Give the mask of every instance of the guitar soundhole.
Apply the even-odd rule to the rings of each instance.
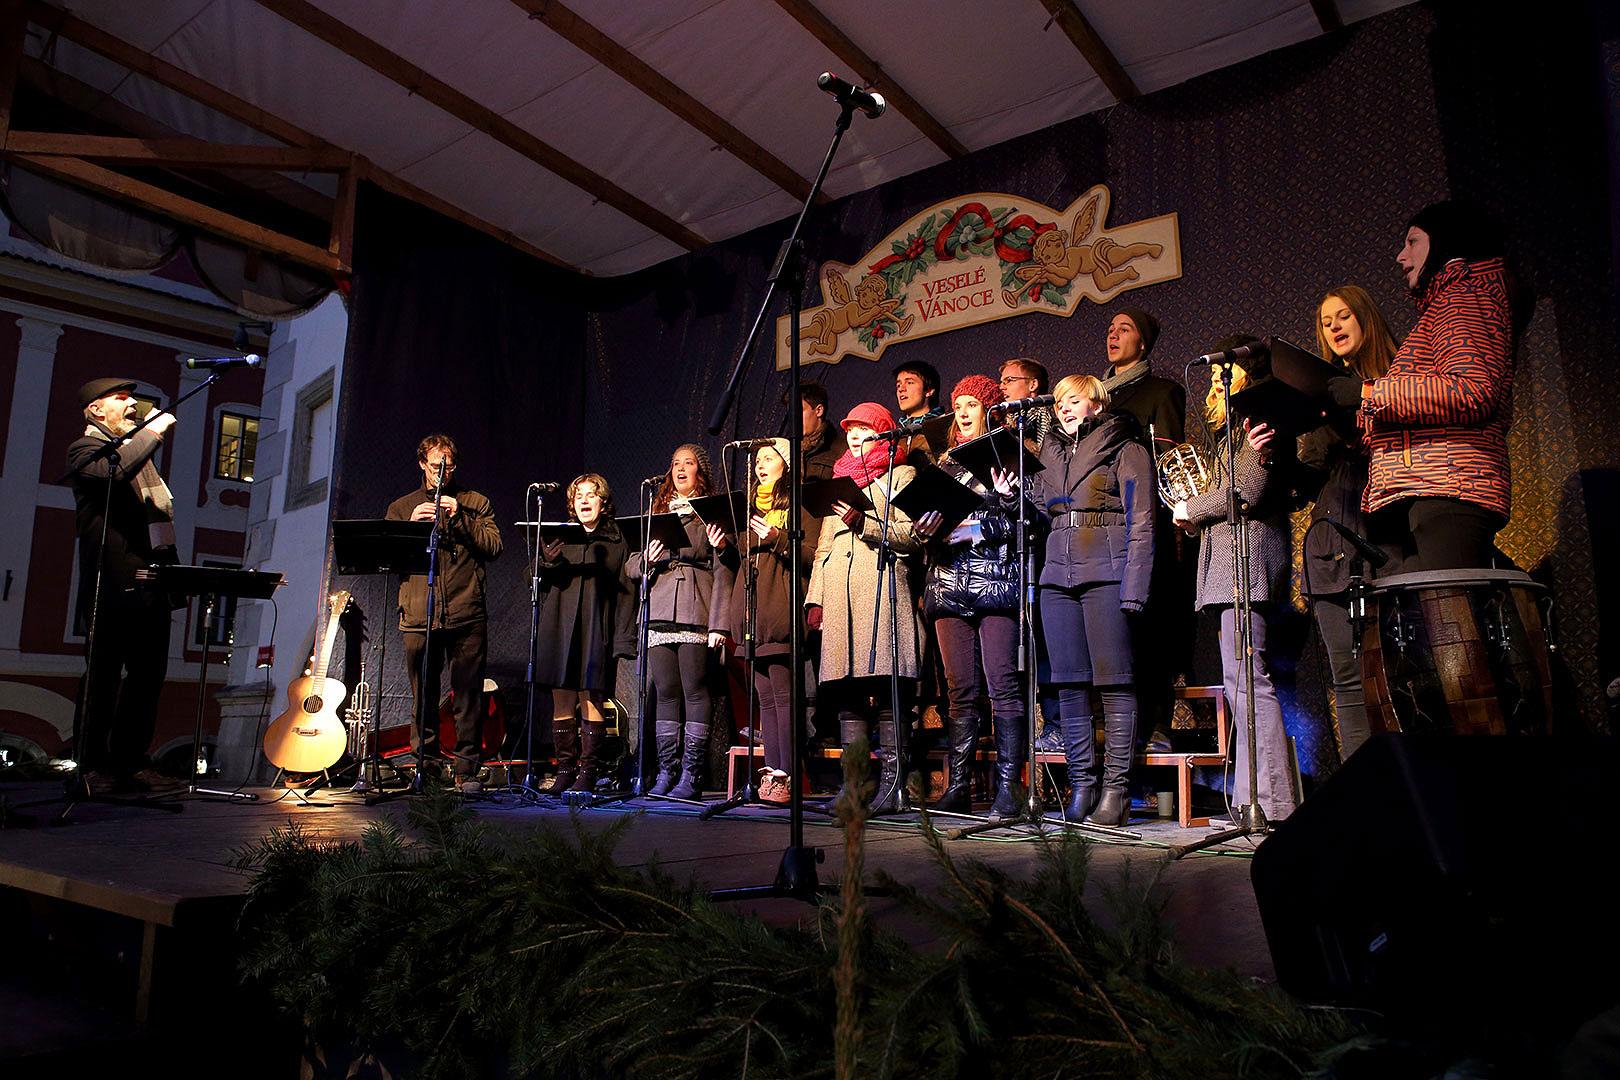
[[[322,709],[323,705],[322,698],[318,695],[313,695],[304,699],[303,708],[306,713],[317,713]]]

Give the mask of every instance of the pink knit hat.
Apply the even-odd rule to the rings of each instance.
[[[987,409],[1003,402],[1005,397],[998,383],[987,376],[975,373],[961,379],[952,391],[949,404],[953,405],[956,399],[964,395],[974,397]]]
[[[888,431],[897,426],[892,413],[882,405],[874,402],[863,402],[853,407],[844,419],[841,426],[847,431],[851,423],[863,424],[877,431]]]

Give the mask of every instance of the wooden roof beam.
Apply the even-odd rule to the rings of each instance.
[[[300,172],[342,172],[353,166],[354,155],[331,147],[283,147],[217,144],[190,138],[128,138],[12,130],[3,142],[6,150],[26,154],[79,157],[85,159],[177,169],[222,167]]]
[[[949,157],[958,159],[969,152],[948,130],[882,69],[880,65],[844,34],[838,27],[807,0],[775,0],[779,6],[840,59],[866,87],[877,89],[889,103]]]
[[[1116,100],[1123,101],[1140,95],[1132,80],[1072,0],[1041,0],[1043,5]]]
[[[4,156],[32,170],[162,215],[183,224],[197,227],[251,247],[336,276],[347,275],[351,268],[345,261],[325,250],[149,184],[74,158],[24,154],[6,151]]]
[[[304,0],[254,0],[263,7],[356,60],[479,131],[505,145],[597,199],[688,250],[696,250],[709,242],[697,233],[603,177],[596,174],[531,133]]]
[[[47,29],[250,128],[295,146],[336,149],[331,143],[189,73],[39,0],[26,0],[30,20]],[[561,268],[580,271],[529,242],[383,170],[359,156],[360,172],[378,186],[492,237],[524,253]],[[46,67],[59,80],[69,77]],[[159,127],[158,122],[145,117],[147,123]]]
[[[516,6],[647,96],[714,141],[720,147],[787,192],[802,200],[809,194],[810,182],[706,106],[576,13],[554,0],[511,0]],[[823,194],[820,201],[828,202],[831,198]]]

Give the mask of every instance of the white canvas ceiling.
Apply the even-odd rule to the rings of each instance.
[[[800,199],[525,10],[544,11],[544,0],[70,0],[67,12],[386,171],[568,265],[599,276],[627,273],[793,214]],[[1040,0],[814,0],[814,10],[883,70],[879,91],[897,86],[969,152],[1117,103],[1117,99]],[[839,109],[814,82],[823,70],[866,81],[792,13],[810,7],[801,0],[568,0],[567,9],[806,180],[819,168]],[[1316,5],[1303,0],[1078,0],[1077,7],[1138,92],[1147,93],[1324,33]],[[512,124],[679,227],[676,237],[618,207],[589,181],[570,180],[304,28],[310,11],[330,18]],[[24,46],[28,54],[176,131],[218,142],[276,144],[274,140],[36,25]],[[893,104],[877,121],[856,115],[825,188],[835,198],[947,160],[947,150]],[[1349,24],[1410,0],[1335,0],[1336,13]],[[331,194],[330,175],[296,178]]]

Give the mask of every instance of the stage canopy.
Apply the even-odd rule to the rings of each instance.
[[[154,140],[146,149],[35,136],[7,141],[10,161],[118,197],[142,168],[183,175],[186,196],[263,223],[294,239],[293,262],[343,275],[349,265],[344,236],[355,177],[366,178],[568,268],[603,276],[629,273],[788,216],[799,204],[822,159],[838,109],[816,87],[817,74],[828,69],[887,96],[889,111],[876,122],[857,117],[825,188],[837,198],[1331,31],[1410,0],[1164,0],[1124,4],[1108,0],[709,0],[568,0],[164,0],[75,0],[70,9],[28,0],[18,90],[50,101],[59,133]],[[180,136],[238,149],[191,161],[163,141]],[[176,216],[159,195],[146,208]]]

